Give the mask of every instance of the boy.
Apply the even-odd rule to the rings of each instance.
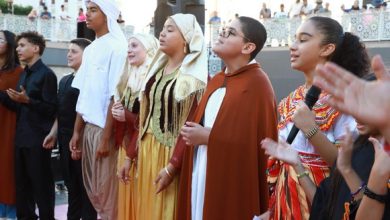
[[[80,220],[80,218],[87,220],[97,220],[97,214],[90,201],[86,193],[82,178],[81,167],[81,160],[72,160],[69,148],[69,142],[72,136],[76,115],[76,104],[79,93],[79,90],[71,87],[72,82],[81,64],[84,49],[92,42],[87,39],[80,38],[71,40],[67,56],[68,62],[68,66],[72,68],[74,72],[64,76],[60,81],[59,85],[58,100],[58,111],[57,118],[50,132],[46,137],[42,146],[50,148],[54,147],[58,138],[58,140],[65,183],[68,189],[68,208],[67,219],[72,220]]]
[[[45,136],[50,130],[55,118],[57,97],[56,98],[57,86],[56,74],[42,62],[41,57],[45,48],[45,41],[42,35],[35,32],[25,32],[17,36],[17,52],[20,61],[26,64],[25,69],[20,78],[16,90],[9,88],[7,94],[0,94],[0,101],[9,108],[17,112],[17,119],[15,141],[15,166],[16,188],[16,206],[18,219],[37,219],[35,212],[35,204],[37,204],[39,212],[39,218],[42,219],[54,220],[54,185],[51,167],[51,148],[41,147]]]

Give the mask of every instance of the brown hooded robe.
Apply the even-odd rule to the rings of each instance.
[[[203,214],[203,220],[228,219],[237,219],[250,220],[255,216],[267,211],[268,205],[268,189],[266,179],[266,166],[267,158],[260,146],[260,141],[267,137],[277,140],[277,115],[275,98],[272,86],[267,76],[261,69],[259,65],[256,63],[247,65],[232,73],[226,74],[222,72],[215,76],[210,82],[195,114],[194,122],[201,123],[208,100],[212,93],[219,88],[225,86],[226,93],[213,126],[211,130],[207,147],[207,161],[205,191]],[[194,149],[191,145],[185,149],[180,179],[177,219],[191,219],[191,190]]]

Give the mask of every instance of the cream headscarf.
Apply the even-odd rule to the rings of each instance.
[[[179,13],[171,16],[170,17],[175,23],[179,29],[189,47],[189,52],[185,57],[179,69],[179,73],[174,91],[175,99],[179,101],[183,100],[189,95],[204,88],[207,81],[208,74],[207,61],[207,55],[206,46],[202,30],[194,15],[190,14],[183,14]],[[160,50],[159,49],[152,63],[143,87],[144,91],[146,82],[166,64],[168,59],[167,55]]]
[[[127,45],[126,37],[125,36],[118,23],[117,22],[120,12],[118,8],[113,0],[89,0],[92,2],[98,5],[99,7],[107,17],[107,23],[109,31],[121,44]]]
[[[115,99],[117,101],[123,97],[123,93],[126,87],[130,87],[132,92],[136,92],[140,91],[141,87],[142,86],[148,69],[155,55],[158,48],[158,40],[153,36],[149,34],[143,34],[139,33],[130,37],[129,40],[133,38],[139,40],[145,49],[146,51],[146,57],[144,62],[139,66],[133,66],[129,64],[127,60],[122,74],[116,90]]]

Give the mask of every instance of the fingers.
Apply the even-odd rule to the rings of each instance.
[[[390,76],[389,72],[386,71],[386,68],[380,55],[377,55],[372,58],[371,66],[378,80],[386,80],[384,79],[390,80]]]
[[[369,137],[369,141],[373,144],[375,152],[375,153],[379,153],[378,152],[383,150],[382,144],[375,138],[373,137]]]
[[[190,127],[196,127],[201,126],[197,123],[188,121],[184,124]]]

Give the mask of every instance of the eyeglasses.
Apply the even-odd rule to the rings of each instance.
[[[222,27],[219,31],[218,34],[222,37],[227,38],[231,35],[234,36],[238,36],[243,38],[247,41],[250,42],[250,40],[246,37],[244,35],[240,34],[234,29],[226,27]]]
[[[0,38],[0,44],[6,44],[8,42],[4,39]]]

